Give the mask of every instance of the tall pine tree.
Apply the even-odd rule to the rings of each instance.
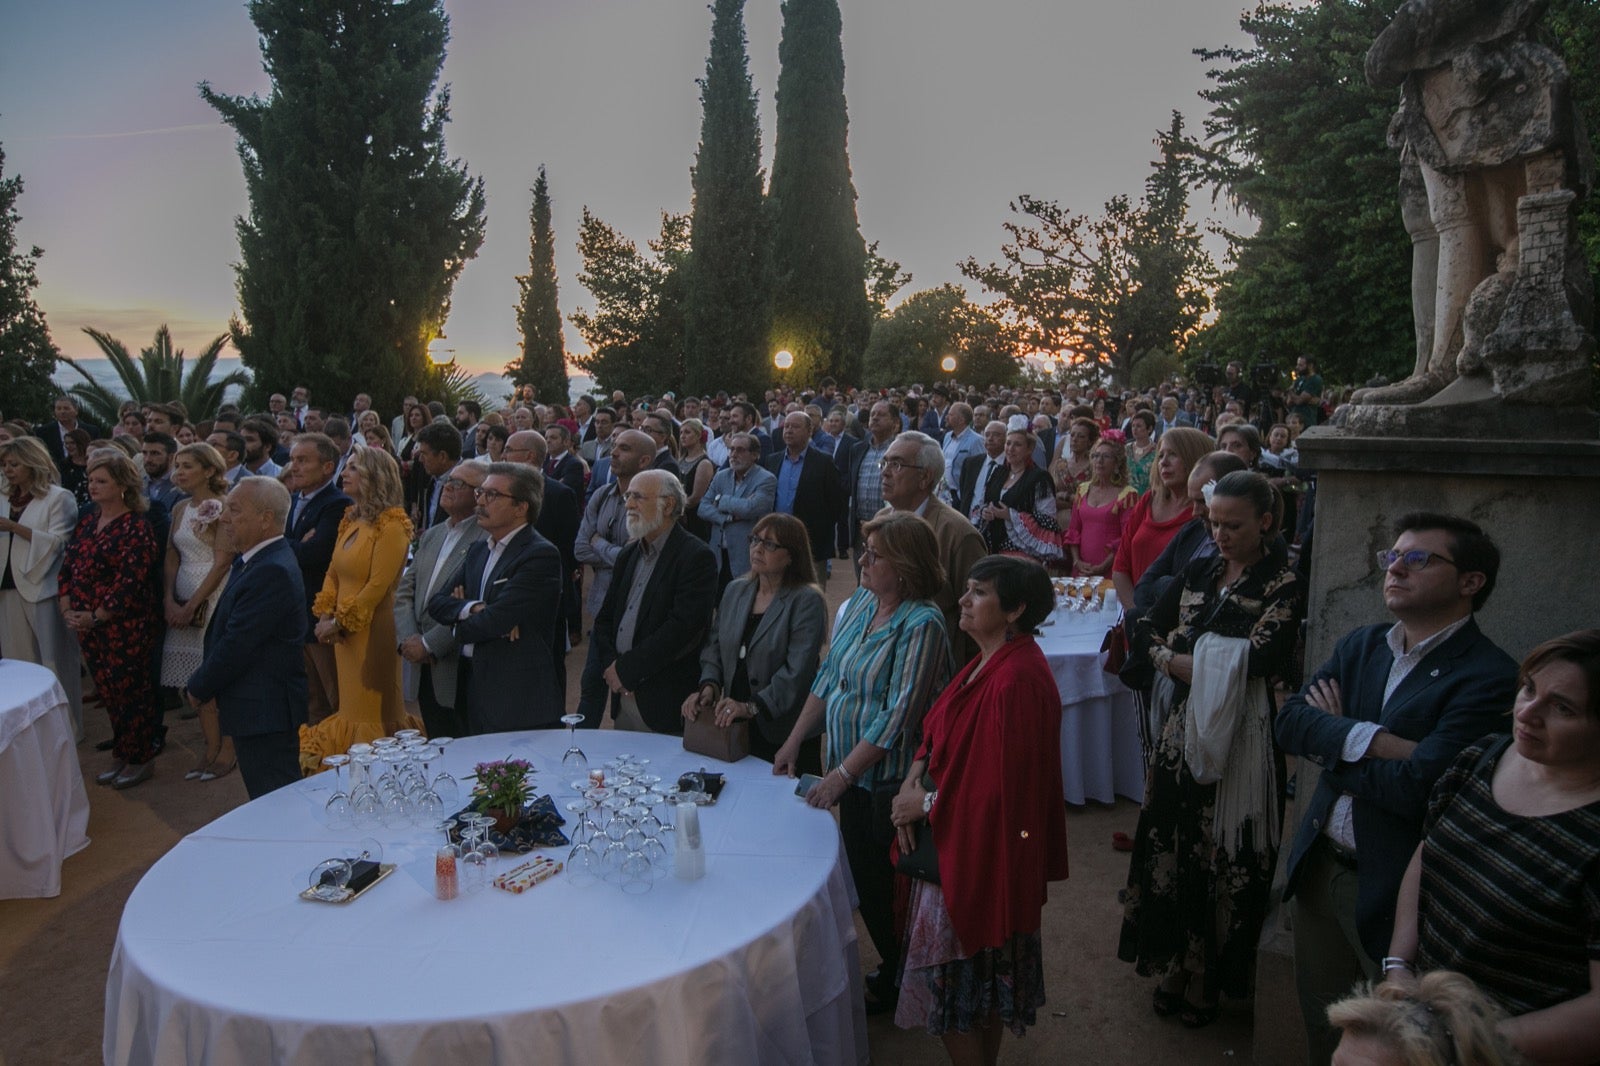
[[[693,197],[686,302],[686,389],[701,394],[717,391],[758,393],[769,379],[767,348],[770,318],[771,254],[764,208],[757,101],[749,78],[742,0],[716,0],[706,76],[700,83],[703,112],[701,138],[692,177]]]
[[[869,338],[873,315],[866,293],[866,248],[859,227],[847,150],[848,121],[845,97],[841,18],[837,0],[785,0],[779,53],[780,71],[776,96],[776,131],[770,193],[774,215],[774,263],[776,275],[772,348],[786,348],[796,356],[791,379],[805,382],[829,373],[846,381],[860,381],[861,357]]]
[[[38,283],[36,265],[42,251],[38,246],[19,251],[16,245],[16,224],[21,220],[15,204],[24,189],[21,177],[4,178],[4,151],[0,148],[0,395],[5,417],[38,421],[47,418],[52,395],[60,391],[50,382],[59,354],[50,336],[44,315],[31,296]]]
[[[307,383],[320,400],[343,405],[358,391],[370,392],[378,409],[397,409],[402,396],[437,383],[425,351],[446,320],[454,281],[484,240],[483,184],[445,154],[444,129],[449,113],[449,90],[438,86],[449,30],[441,0],[252,0],[249,7],[272,86],[266,98],[221,95],[202,82],[201,95],[237,133],[251,210],[237,222],[241,256],[237,269],[241,317],[233,323],[233,339],[261,394]]]
[[[530,384],[536,387],[538,397],[545,403],[566,403],[569,390],[562,322],[559,307],[550,198],[545,168],[541,165],[532,192],[529,274],[517,277],[520,295],[516,308],[522,351],[521,358],[507,366],[506,373],[516,385]]]

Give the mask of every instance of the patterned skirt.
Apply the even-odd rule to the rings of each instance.
[[[930,1035],[941,1036],[948,1031],[965,1032],[981,1026],[994,1013],[1018,1037],[1036,1022],[1036,1010],[1045,1003],[1040,931],[1013,935],[1004,945],[983,949],[970,956],[962,950],[947,911],[940,886],[920,881],[914,883],[906,923],[906,942],[900,978],[901,991],[894,1021],[902,1028],[924,1027]]]

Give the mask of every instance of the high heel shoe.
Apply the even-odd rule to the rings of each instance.
[[[236,758],[220,769],[216,763],[209,764],[199,778],[200,782],[211,781],[228,775],[236,768],[237,762]]]

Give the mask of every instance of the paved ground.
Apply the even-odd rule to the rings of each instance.
[[[100,1055],[105,980],[122,906],[144,872],[182,837],[247,799],[237,774],[206,784],[181,780],[203,742],[197,723],[170,716],[169,750],[159,758],[155,779],[124,793],[94,786],[92,778],[109,760],[92,746],[111,732],[102,711],[86,711],[89,735],[80,752],[91,802],[90,847],[67,861],[63,873],[64,893],[54,900],[0,901],[0,1066],[95,1062]],[[1036,1027],[1021,1041],[1008,1036],[1000,1059],[1007,1063],[1089,1063],[1095,1066],[1147,1066],[1170,1063],[1240,1064],[1251,1061],[1252,1021],[1249,1004],[1227,1004],[1218,1023],[1193,1033],[1150,1013],[1150,985],[1114,956],[1120,912],[1115,897],[1127,874],[1127,856],[1110,849],[1112,832],[1134,832],[1138,805],[1122,800],[1115,806],[1072,809],[1068,819],[1071,877],[1053,887],[1043,927],[1048,1002]],[[940,1044],[920,1032],[904,1032],[880,1017],[869,1022],[873,1062],[895,1066],[945,1062]],[[585,645],[568,659],[574,695]],[[847,590],[836,576],[828,600],[837,606]],[[1280,1021],[1298,1027],[1296,1017]]]

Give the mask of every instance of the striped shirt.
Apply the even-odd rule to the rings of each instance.
[[[1492,797],[1492,778],[1511,738],[1489,737],[1464,750],[1433,790],[1425,833],[1419,905],[1419,970],[1450,969],[1464,973],[1513,1016],[1553,1006],[1590,991],[1590,962],[1600,959],[1600,802],[1540,818],[1507,813]]]
[[[922,716],[951,677],[951,657],[942,614],[934,604],[924,601],[902,601],[888,621],[869,634],[866,630],[878,608],[875,594],[859,588],[845,604],[825,657],[810,692],[825,701],[829,765],[831,771],[863,740],[888,751],[887,756],[858,777],[857,786],[869,790],[878,782],[896,782],[904,777],[919,742]]]

